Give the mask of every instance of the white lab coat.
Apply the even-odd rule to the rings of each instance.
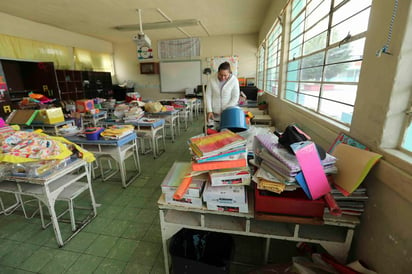
[[[220,82],[216,74],[211,76],[208,82],[205,94],[206,104],[206,111],[209,112],[220,115],[223,110],[229,107],[238,105],[240,93],[239,83],[237,78],[233,74],[223,86],[220,90]]]

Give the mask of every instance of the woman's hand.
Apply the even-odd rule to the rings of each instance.
[[[210,120],[214,120],[214,117],[213,112],[208,112],[207,115],[207,119]]]

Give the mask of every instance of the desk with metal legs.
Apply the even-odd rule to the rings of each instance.
[[[89,140],[83,137],[75,136],[65,137],[70,141],[79,145],[90,152],[94,153],[99,161],[99,156],[109,156],[113,158],[117,163],[119,168],[121,178],[122,186],[125,188],[131,184],[141,173],[141,169],[138,151],[137,136],[134,132],[119,139],[108,139],[108,140],[101,138],[97,140]],[[136,173],[129,179],[127,179],[127,171],[125,162],[131,155],[134,160],[134,164],[136,169]],[[103,180],[107,180],[117,173],[116,169],[110,173],[106,174],[102,171],[102,173]],[[99,165],[102,170],[102,167],[101,163]]]
[[[57,243],[59,247],[63,246],[91,221],[97,214],[94,196],[92,189],[91,182],[90,164],[81,159],[77,159],[71,160],[63,168],[57,169],[49,175],[43,177],[35,178],[16,176],[5,176],[3,181],[0,182],[0,184],[5,183],[12,184],[16,187],[8,192],[22,195],[26,195],[34,197],[41,201],[48,209],[51,217],[51,221],[54,231]],[[63,240],[55,207],[55,203],[58,199],[60,194],[64,191],[70,189],[75,192],[78,191],[74,186],[80,186],[83,190],[88,189],[89,191],[91,202],[90,214],[84,218],[80,225],[73,230],[71,235],[67,239]]]

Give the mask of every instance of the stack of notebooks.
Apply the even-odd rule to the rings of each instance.
[[[212,135],[200,136],[196,136],[189,139],[188,144],[193,156],[192,167],[193,171],[206,171],[210,170],[234,168],[247,167],[247,151],[246,146],[247,140],[243,137],[229,130],[225,130]]]
[[[211,135],[196,136],[189,139],[188,143],[192,156],[192,171],[207,172],[210,180],[205,189],[203,196],[203,201],[205,201],[208,209],[213,210],[248,213],[248,206],[245,186],[250,184],[251,176],[248,166],[247,159],[247,139],[229,130],[225,130]]]
[[[332,187],[331,193],[341,210],[343,216],[361,216],[364,211],[365,207],[365,203],[368,199],[366,191],[366,187],[360,186],[355,190],[348,196],[343,195],[338,189]],[[328,213],[329,212],[328,208],[325,208],[325,212]]]
[[[254,177],[254,181],[257,182],[258,189],[262,189],[272,191],[276,193],[280,193],[286,190],[294,190],[297,186],[295,177],[301,172],[301,168],[296,156],[291,153],[285,148],[280,145],[277,138],[274,134],[262,134],[256,136],[256,141],[254,145],[254,150],[257,163],[260,168]],[[329,154],[326,154],[326,157],[320,161],[326,174],[336,173],[337,171],[335,166],[336,158]]]

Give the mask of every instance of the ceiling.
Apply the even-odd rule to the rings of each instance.
[[[34,0],[16,0],[8,1],[2,0],[0,4],[0,12],[74,32],[114,42],[122,42],[131,41],[133,36],[137,34],[138,29],[129,31],[121,31],[114,28],[117,26],[139,24],[139,18],[137,9],[141,9],[142,24],[157,22],[170,22],[160,12],[173,21],[177,20],[194,19],[198,20],[201,24],[194,26],[181,27],[181,31],[175,27],[170,28],[151,30],[142,29],[146,35],[153,40],[171,39],[191,37],[198,37],[234,34],[245,34],[258,32],[263,22],[266,12],[273,0]]]

